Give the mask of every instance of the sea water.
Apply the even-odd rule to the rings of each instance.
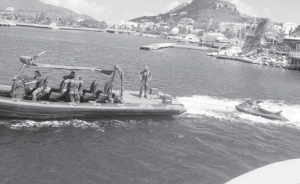
[[[206,56],[206,52],[170,48],[154,51],[139,50],[140,46],[157,43],[175,42],[170,40],[95,32],[38,29],[17,27],[12,28],[0,27],[0,42],[1,84],[10,85],[11,79],[20,67],[19,56],[33,55],[46,51],[37,61],[41,63],[99,67],[110,69],[117,63],[123,68],[126,90],[139,90],[139,73],[147,65],[153,74],[151,86],[174,96],[187,107],[187,113],[170,118],[121,118],[84,120],[74,119],[60,121],[0,120],[0,183],[116,183],[141,184],[166,183],[170,184],[223,183],[237,176],[261,166],[275,162],[300,157],[300,94],[300,72],[250,64],[229,60],[219,60]],[[234,107],[245,99],[257,99],[267,101],[271,105],[283,109],[282,114],[290,120],[289,122],[274,121],[238,112]],[[48,77],[50,86],[58,87],[63,75],[67,75],[70,71],[50,69],[39,69],[43,76]],[[85,71],[75,71],[84,80],[84,87],[88,88],[93,79],[104,85],[108,77],[102,74]],[[26,68],[21,75],[32,76],[35,68]],[[121,79],[116,78],[116,87]]]

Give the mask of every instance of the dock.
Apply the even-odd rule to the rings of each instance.
[[[169,48],[175,45],[175,43],[160,43],[158,44],[153,44],[140,47],[141,50],[157,50],[165,48]]]
[[[197,45],[183,44],[176,44],[172,47],[174,48],[183,49],[195,50],[204,51],[208,51],[208,47],[205,47]]]
[[[62,27],[56,26],[59,28],[57,29],[65,30],[69,30],[82,31],[86,31],[99,32],[103,32],[106,31],[102,29],[90,28],[81,28],[77,27],[79,28],[73,27]]]
[[[186,49],[193,50],[208,51],[208,47],[203,47],[198,45],[184,44],[168,43],[160,43],[158,44],[152,44],[140,47],[141,50],[157,50],[165,48],[171,48]]]

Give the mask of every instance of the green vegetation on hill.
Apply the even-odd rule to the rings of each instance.
[[[201,29],[206,29],[208,24],[211,19],[213,20],[210,29],[217,29],[221,22],[235,22],[242,23],[249,22],[251,23],[255,20],[251,17],[243,15],[238,11],[235,5],[228,2],[223,1],[219,0],[193,0],[191,3],[171,13],[175,13],[178,15],[170,15],[170,13],[162,14],[155,16],[147,16],[136,18],[131,21],[139,22],[147,20],[155,22],[158,22],[162,20],[171,24],[172,25],[177,23],[183,18],[191,18],[195,20],[194,27]],[[182,12],[187,12],[187,14],[179,14]],[[162,18],[156,18],[160,16]]]

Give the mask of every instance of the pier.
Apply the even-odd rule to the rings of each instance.
[[[168,43],[160,43],[158,44],[152,44],[140,47],[141,50],[157,50],[167,48],[173,48],[184,49],[195,50],[204,51],[208,51],[208,48],[207,47],[203,47],[198,45],[184,44]]]
[[[86,31],[99,32],[103,32],[106,30],[91,28],[83,28],[69,27],[62,27],[56,26],[59,28],[57,29],[65,30],[69,30],[82,31]]]
[[[153,44],[140,47],[141,50],[157,50],[165,48],[169,48],[175,45],[175,43],[160,43],[158,44]]]

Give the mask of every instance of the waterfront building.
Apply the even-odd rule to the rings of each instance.
[[[214,43],[215,42],[219,40],[227,40],[227,39],[224,34],[220,33],[204,33],[203,37],[202,38],[203,44],[206,45],[212,46]]]
[[[159,25],[159,27],[161,27],[165,29],[168,29],[170,27],[169,24],[170,23],[164,22],[160,22]]]
[[[204,29],[191,29],[191,34],[198,35],[199,35],[200,32],[204,32]]]
[[[170,13],[170,15],[169,13],[170,17],[177,16],[179,15],[176,13]]]
[[[10,12],[14,12],[15,9],[12,7],[7,7],[5,10],[5,11]]]
[[[175,27],[169,32],[174,35],[178,35],[179,33],[179,28]]]
[[[187,15],[189,13],[187,11],[183,11],[178,14],[180,15]]]
[[[186,25],[193,24],[195,21],[194,20],[190,18],[185,18],[185,17],[181,19],[179,23],[180,24]]]
[[[283,39],[283,45],[287,46],[291,48],[291,50],[296,51],[300,51],[300,37],[286,37],[284,38]]]
[[[236,34],[238,31],[243,29],[247,27],[248,26],[250,26],[250,24],[245,23],[241,23],[225,22],[221,22],[219,25],[219,30],[222,32],[226,32],[224,31],[228,30]]]

